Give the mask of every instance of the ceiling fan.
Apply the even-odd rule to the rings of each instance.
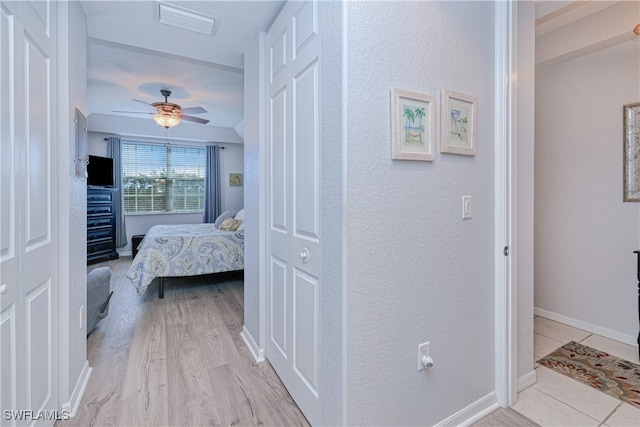
[[[144,105],[147,109],[153,111],[142,111],[138,112],[132,111],[113,111],[116,112],[134,114],[150,114],[156,123],[168,129],[178,124],[183,120],[203,124],[207,124],[209,120],[191,116],[186,114],[199,114],[208,112],[204,108],[200,107],[183,108],[177,104],[168,102],[168,98],[172,92],[166,89],[161,89],[160,93],[165,98],[164,102],[158,102],[150,103],[140,100],[135,99],[133,100]]]

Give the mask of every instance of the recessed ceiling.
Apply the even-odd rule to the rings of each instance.
[[[562,8],[567,6],[575,1],[535,1],[535,9],[536,19],[543,17],[552,13]]]
[[[581,0],[579,1],[536,1],[535,5],[536,19],[536,36],[539,36],[571,24],[584,18],[620,3],[620,0],[610,0],[590,1]]]
[[[208,126],[233,127],[242,121],[244,108],[243,77],[243,54],[257,32],[266,30],[282,7],[283,1],[190,1],[158,2],[150,0],[134,1],[86,1],[81,2],[88,19],[87,107],[90,113],[123,115],[148,119],[149,115],[132,115],[112,112],[117,111],[143,111],[133,99],[153,102],[162,100],[160,89],[168,89],[173,92],[169,100],[185,107],[201,106],[209,112],[196,116],[209,120]],[[216,35],[207,35],[161,23],[154,17],[160,4],[173,4],[184,10],[219,19]]]

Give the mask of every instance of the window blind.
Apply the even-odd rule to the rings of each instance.
[[[204,185],[206,148],[184,146],[147,144],[136,142],[123,142],[123,184],[125,213],[179,212],[197,212],[202,211],[204,203]]]

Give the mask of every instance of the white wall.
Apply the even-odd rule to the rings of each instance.
[[[494,9],[493,2],[347,2],[347,190],[347,278],[346,303],[347,334],[346,399],[347,423],[354,425],[433,425],[477,401],[491,398],[494,387]],[[477,156],[470,157],[439,153],[433,163],[390,160],[390,91],[393,86],[433,95],[439,108],[440,89],[446,88],[475,96],[478,100]],[[435,367],[417,372],[417,345],[430,340]],[[461,195],[473,196],[473,219],[461,220]]]
[[[535,214],[535,304],[536,308],[582,328],[634,344],[638,331],[636,256],[631,252],[640,248],[640,208],[637,203],[622,202],[623,133],[622,106],[640,100],[640,39],[629,41],[573,59],[537,69],[536,84]],[[640,12],[636,12],[636,23]]]
[[[220,166],[222,211],[229,210],[239,211],[244,205],[244,186],[229,186],[229,173],[243,173],[244,144],[230,143],[219,143],[212,141],[211,143],[225,148],[220,151]],[[203,219],[202,213],[163,213],[147,215],[126,215],[125,221],[128,241],[127,245],[118,249],[118,253],[122,255],[131,255],[131,237],[140,234],[145,234],[153,225],[162,224],[179,224],[202,223]],[[104,138],[110,136],[121,136],[122,140],[160,142],[164,141],[184,145],[205,145],[205,142],[197,141],[177,140],[147,136],[140,136],[141,132],[136,136],[118,135],[117,131],[113,133],[93,131],[88,131],[89,147],[89,154],[101,156],[106,156],[107,150],[107,143]],[[120,129],[116,125],[115,129]]]
[[[534,120],[535,108],[535,1],[518,1],[518,49],[517,94],[518,98],[517,113],[517,139],[515,147],[517,159],[516,169],[517,173],[517,226],[515,248],[511,253],[516,255],[517,283],[517,375],[519,379],[532,375],[534,366],[533,329],[534,268],[534,140],[535,124]]]
[[[244,166],[244,144],[217,144],[225,148],[220,151],[220,169],[221,189],[222,211],[229,210],[233,210],[238,211],[244,207],[244,186],[229,186],[229,178],[231,173],[238,173],[243,174]]]
[[[172,141],[199,142],[234,143],[242,143],[242,139],[233,128],[226,128],[209,125],[204,126],[200,124],[185,122],[180,123],[180,125],[170,129],[165,133],[165,129],[157,124],[152,120],[139,118],[114,115],[98,114],[89,114],[88,123],[88,129],[94,132],[115,133],[125,136],[135,137],[152,138],[156,140],[163,140],[168,139]]]
[[[58,116],[59,170],[57,194],[59,211],[58,226],[59,249],[58,270],[60,287],[58,291],[59,311],[59,398],[61,404],[68,404],[79,381],[87,360],[86,347],[86,325],[80,327],[78,322],[81,307],[86,306],[86,181],[75,176],[75,136],[74,113],[75,107],[86,115],[86,18],[79,2],[59,2],[58,7],[59,16],[58,25]]]
[[[322,218],[321,230],[322,240],[322,282],[320,298],[322,322],[320,339],[322,343],[320,361],[322,375],[320,381],[323,403],[322,421],[326,425],[343,425],[347,419],[345,402],[347,385],[346,370],[346,347],[345,335],[347,306],[346,293],[347,288],[345,251],[346,233],[346,208],[349,203],[346,199],[346,150],[347,142],[345,114],[349,109],[346,91],[347,82],[342,78],[347,65],[347,57],[342,44],[347,33],[345,17],[348,2],[320,2],[319,19],[322,42],[320,79],[322,87],[321,106],[321,141],[322,187],[321,196]]]
[[[244,177],[245,237],[244,303],[244,335],[256,345],[251,349],[258,354],[266,345],[264,334],[260,328],[261,318],[264,319],[264,306],[261,302],[261,289],[264,284],[260,271],[260,255],[264,240],[261,231],[260,217],[264,218],[265,208],[265,202],[261,196],[264,192],[260,190],[264,185],[262,181],[264,152],[264,120],[261,114],[261,107],[264,103],[264,84],[260,72],[265,70],[264,33],[257,33],[244,55],[244,120],[243,124],[244,144]]]

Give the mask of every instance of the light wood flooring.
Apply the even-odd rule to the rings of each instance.
[[[142,297],[138,296],[135,289],[125,276],[132,259],[126,256],[118,260],[94,265],[89,269],[108,264],[112,269],[112,285],[113,293],[109,314],[88,337],[88,359],[93,372],[76,416],[68,421],[57,421],[56,427],[81,426],[166,426],[238,425],[309,426],[307,422],[268,362],[255,363],[239,335],[243,324],[243,279],[236,273],[165,280],[165,299],[159,300],[157,279]]]

